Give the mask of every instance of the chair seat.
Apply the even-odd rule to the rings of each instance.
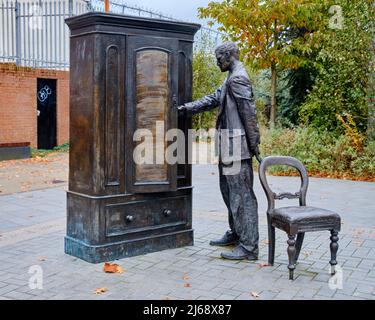
[[[310,223],[315,224],[340,225],[340,215],[332,211],[327,210],[320,208],[305,206],[291,206],[289,207],[283,207],[274,209],[271,215],[272,218],[277,220],[291,224],[301,224]]]

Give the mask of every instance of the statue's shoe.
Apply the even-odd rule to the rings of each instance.
[[[258,255],[248,251],[241,246],[242,245],[238,245],[230,252],[222,252],[221,255],[222,258],[232,260],[246,260],[244,259],[251,260],[258,260]]]
[[[238,243],[238,238],[236,235],[229,231],[228,231],[219,239],[210,241],[209,244],[213,246],[224,246],[233,245]]]

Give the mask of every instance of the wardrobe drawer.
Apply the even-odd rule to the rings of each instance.
[[[176,225],[185,224],[187,220],[187,202],[186,197],[172,197],[174,198],[169,198],[141,201],[135,201],[127,203],[115,204],[107,205],[105,209],[106,231],[106,236],[113,236],[161,228]]]

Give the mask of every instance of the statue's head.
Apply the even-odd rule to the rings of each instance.
[[[239,51],[238,46],[233,42],[228,42],[225,42],[220,45],[215,49],[215,53],[217,61],[217,64],[221,71],[224,72],[228,71],[233,62],[239,59]]]

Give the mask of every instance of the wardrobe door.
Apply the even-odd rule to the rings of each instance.
[[[144,36],[128,36],[127,93],[127,143],[126,154],[128,167],[127,172],[128,190],[133,193],[141,193],[175,191],[177,187],[177,163],[173,163],[167,155],[169,145],[174,141],[165,141],[168,130],[177,128],[178,82],[178,39],[154,38]]]

